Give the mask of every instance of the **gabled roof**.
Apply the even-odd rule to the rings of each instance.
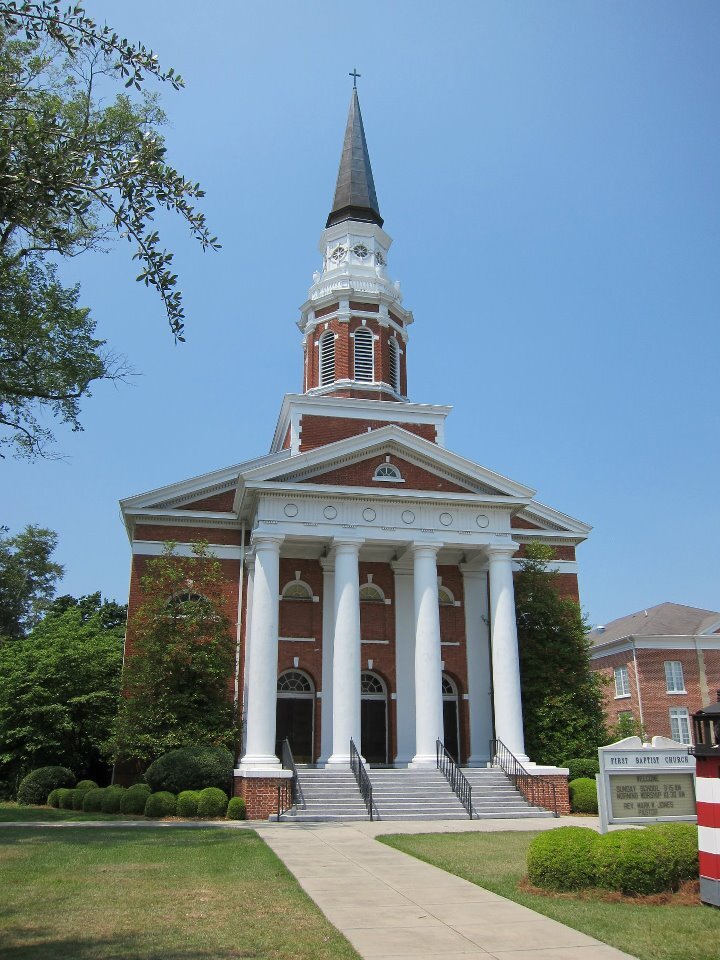
[[[617,619],[602,627],[595,627],[588,635],[593,645],[605,644],[617,640],[631,637],[696,636],[715,633],[720,627],[720,612],[703,609],[670,602],[666,602]]]

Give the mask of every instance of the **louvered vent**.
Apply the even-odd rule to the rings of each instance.
[[[360,328],[355,332],[354,343],[354,379],[357,381],[365,381],[372,382],[374,378],[373,347],[373,334],[367,329]]]
[[[396,340],[392,337],[389,342],[390,358],[390,386],[398,393],[400,393],[400,351]]]
[[[322,336],[320,342],[320,386],[332,384],[335,380],[335,339],[333,331],[327,331]]]

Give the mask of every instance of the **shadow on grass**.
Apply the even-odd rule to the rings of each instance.
[[[178,825],[143,827],[126,826],[105,830],[102,826],[93,829],[68,827],[60,830],[54,827],[39,827],[32,830],[0,830],[0,848],[34,844],[80,844],[85,847],[100,846],[104,848],[115,842],[131,841],[144,846],[181,847],[188,849],[196,847],[206,850],[211,847],[232,843],[261,842],[257,833],[252,829],[232,830],[190,830]],[[0,950],[0,960],[4,957]]]

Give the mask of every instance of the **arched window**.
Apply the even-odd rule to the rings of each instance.
[[[359,328],[355,331],[354,340],[354,379],[357,381],[365,381],[372,382],[374,379],[374,338],[372,332],[366,328]]]
[[[305,583],[299,580],[291,581],[283,588],[282,595],[282,600],[295,600],[308,601],[313,599],[313,594],[311,588]]]
[[[380,603],[384,603],[385,598],[381,589],[374,584],[370,583],[361,585],[359,593],[359,598],[361,602]]]
[[[440,586],[438,589],[438,600],[440,605],[445,606],[454,606],[455,601],[453,595],[450,590],[445,587]]]
[[[398,393],[400,393],[400,350],[396,339],[394,337],[389,340],[389,354],[390,362],[389,366],[390,386]]]
[[[365,698],[385,698],[385,688],[382,680],[376,674],[368,672],[361,672],[361,695]]]
[[[313,684],[307,675],[300,671],[296,670],[289,670],[284,672],[278,677],[277,688],[278,694],[283,694],[293,696],[312,696],[314,692]]]
[[[443,673],[442,676],[442,691],[443,699],[457,699],[458,695],[457,688],[454,682],[447,674]]]
[[[319,343],[319,355],[320,373],[319,382],[320,386],[332,384],[335,380],[335,336],[333,332],[328,330],[321,337]]]
[[[393,465],[386,462],[379,465],[375,471],[373,479],[383,481],[395,481],[402,480],[402,477],[398,468]]]

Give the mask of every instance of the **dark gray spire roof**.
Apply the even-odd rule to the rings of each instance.
[[[326,228],[349,219],[375,223],[382,227],[384,221],[380,215],[358,98],[356,89],[353,89],[351,99],[343,147],[332,209],[327,220]]]

